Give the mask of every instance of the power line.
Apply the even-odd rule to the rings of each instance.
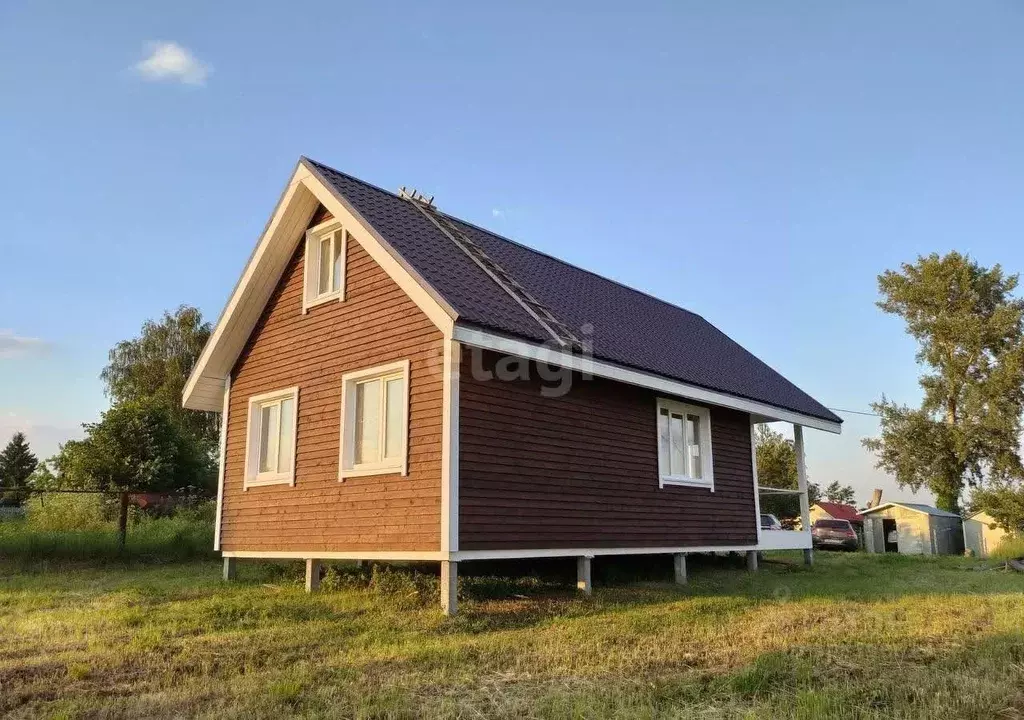
[[[881,417],[879,414],[875,413],[860,411],[844,409],[832,407],[828,407],[829,410],[836,412],[866,416],[873,417]]]

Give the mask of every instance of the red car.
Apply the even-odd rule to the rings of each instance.
[[[850,522],[846,520],[828,519],[819,519],[814,522],[812,529],[812,544],[815,549],[833,549],[856,550],[860,547],[858,537]]]

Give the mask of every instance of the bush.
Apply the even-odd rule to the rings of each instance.
[[[52,495],[34,496],[25,503],[27,525],[34,531],[89,531],[109,529],[112,519],[106,506],[109,504],[101,494],[53,494]]]
[[[1020,558],[1024,557],[1024,535],[1012,534],[1004,537],[997,547],[990,553],[991,559],[1004,560]]]

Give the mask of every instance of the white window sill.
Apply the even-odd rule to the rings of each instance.
[[[277,485],[294,485],[294,479],[291,473],[270,474],[268,473],[247,479],[244,484],[243,489],[247,490],[251,487],[255,487]]]
[[[357,467],[353,468],[343,469],[340,474],[339,478],[340,482],[349,477],[361,477],[377,475],[400,475],[404,476],[407,474],[403,466],[400,462],[399,464],[391,464],[384,466]]]
[[[309,310],[310,308],[330,302],[335,301],[340,301],[342,298],[342,292],[339,288],[339,290],[319,296],[308,301],[304,309],[304,312]]]
[[[678,486],[704,488],[714,492],[714,487],[713,480],[699,480],[685,477],[667,476],[661,476],[659,484],[660,487],[671,486]]]

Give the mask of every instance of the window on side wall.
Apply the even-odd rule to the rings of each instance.
[[[250,398],[247,426],[247,442],[245,480],[244,488],[278,484],[294,485],[296,429],[296,422],[298,406],[298,387],[264,394]]]
[[[348,238],[348,232],[334,220],[328,221],[308,230],[306,234],[304,293],[303,312],[314,306],[334,300],[343,300],[345,288],[345,262]]]
[[[714,488],[711,447],[710,413],[707,408],[690,405],[660,397],[657,402],[659,485],[679,485]]]
[[[383,474],[407,474],[409,390],[409,362],[406,360],[342,375],[342,413],[340,470],[339,478]]]

